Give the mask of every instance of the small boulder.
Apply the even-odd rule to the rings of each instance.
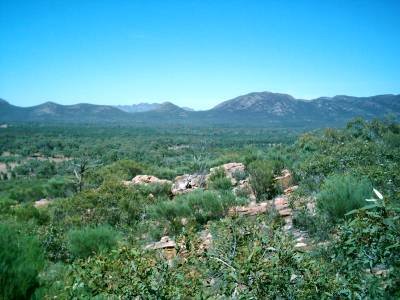
[[[289,187],[284,190],[284,194],[286,195],[290,195],[291,194],[296,190],[298,189],[298,185],[294,185],[294,186]]]
[[[47,199],[41,199],[37,201],[35,201],[34,206],[36,208],[42,208],[47,207],[50,203],[51,201]]]
[[[172,194],[175,195],[183,194],[205,186],[206,176],[207,175],[199,174],[187,174],[180,176],[176,177],[171,189]]]
[[[255,202],[251,203],[247,206],[241,206],[233,207],[229,210],[228,215],[233,215],[237,214],[242,216],[249,215],[255,215],[267,212],[268,204],[267,202],[257,203],[253,203]]]

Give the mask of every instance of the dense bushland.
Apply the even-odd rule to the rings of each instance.
[[[7,299],[35,298],[40,299],[80,299],[84,298],[111,299],[140,297],[144,299],[233,298],[265,299],[395,299],[400,297],[400,211],[400,125],[391,119],[367,121],[356,119],[342,129],[327,129],[304,134],[294,141],[293,132],[252,128],[141,128],[73,126],[57,127],[19,125],[0,131],[1,162],[8,166],[0,182],[0,281],[1,297]],[[288,199],[294,212],[294,226],[307,232],[310,237],[310,249],[301,252],[295,247],[296,238],[284,230],[282,218],[273,211],[250,217],[227,216],[232,206],[249,204],[247,192],[232,193],[232,182],[220,168],[208,178],[207,188],[173,197],[170,184],[126,186],[121,182],[139,174],[148,174],[171,180],[177,175],[208,172],[209,168],[233,161],[245,163],[247,171],[233,175],[238,180],[248,179],[258,201],[265,201],[282,192],[273,179],[284,167],[291,170],[299,187]],[[176,240],[178,255],[168,263],[159,250],[144,250],[144,246],[164,235]],[[212,247],[207,251],[199,251],[202,243],[201,235],[208,232],[212,235]],[[35,207],[33,202],[45,197],[51,202],[48,206]],[[316,205],[311,211],[307,205],[311,203]],[[373,187],[384,196],[373,193]]]

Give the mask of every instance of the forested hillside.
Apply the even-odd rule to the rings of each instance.
[[[0,130],[0,299],[313,299],[398,299],[400,295],[400,126],[395,119],[387,118],[379,120],[354,119],[342,128],[317,130],[305,133],[299,130],[234,127],[176,126],[162,127],[16,124]]]

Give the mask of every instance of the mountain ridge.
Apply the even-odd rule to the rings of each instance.
[[[377,95],[368,97],[358,97],[343,95],[339,95],[331,97],[321,97],[311,100],[297,99],[288,94],[267,92],[253,92],[224,101],[208,110],[200,111],[191,111],[167,101],[156,105],[150,110],[135,112],[128,112],[115,106],[80,103],[72,105],[63,105],[52,102],[46,102],[39,105],[28,107],[20,107],[12,105],[4,99],[0,99],[0,122],[51,122],[104,123],[110,122],[156,124],[169,123],[186,124],[252,124],[284,126],[286,124],[319,124],[326,125],[346,122],[351,118],[360,116],[369,119],[391,114],[398,118],[400,117],[400,95],[390,94]]]

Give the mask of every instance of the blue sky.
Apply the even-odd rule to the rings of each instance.
[[[400,1],[333,1],[241,1],[229,0],[170,1],[64,0],[34,1],[0,0],[0,97],[16,105],[28,106],[50,101],[66,104],[85,102],[103,104],[125,104],[168,101],[198,109],[209,108],[224,100],[253,91],[268,91],[289,93],[298,98],[311,98],[341,94],[363,96],[386,93],[400,94]]]

